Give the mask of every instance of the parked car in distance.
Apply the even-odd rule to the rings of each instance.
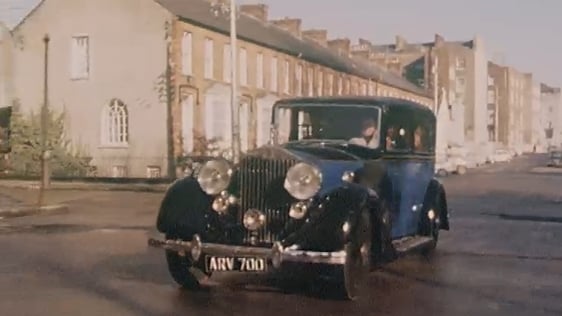
[[[562,167],[562,150],[554,150],[550,152],[549,157],[549,161],[548,166],[551,167]]]
[[[503,149],[498,149],[497,148],[491,157],[491,161],[492,163],[499,162],[510,162],[513,156],[511,152],[507,150]]]
[[[170,274],[176,282],[186,289],[196,290],[200,288],[199,270],[208,276],[225,272],[252,273],[268,273],[285,267],[305,264],[309,272],[335,282],[330,286],[350,301],[363,294],[362,286],[371,279],[366,276],[373,265],[381,265],[397,259],[399,255],[415,251],[429,254],[436,248],[440,230],[449,230],[447,199],[444,186],[434,177],[436,117],[430,109],[420,104],[395,98],[369,97],[319,97],[278,100],[273,107],[270,143],[248,151],[234,161],[218,158],[205,162],[201,168],[173,183],[163,196],[156,222],[158,236],[149,237],[149,245],[164,250]]]

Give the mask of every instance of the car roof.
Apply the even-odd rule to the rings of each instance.
[[[391,97],[356,96],[331,96],[329,97],[310,97],[288,98],[278,100],[275,104],[276,106],[280,105],[287,106],[300,106],[307,103],[324,104],[331,104],[344,105],[348,104],[352,105],[370,105],[374,106],[387,105],[391,107],[404,107],[426,112],[433,114],[432,109],[419,103],[407,100]]]

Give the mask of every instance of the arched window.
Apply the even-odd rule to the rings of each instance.
[[[127,145],[128,141],[128,113],[126,105],[120,99],[112,99],[107,107],[105,107],[102,116],[102,143],[109,145]]]

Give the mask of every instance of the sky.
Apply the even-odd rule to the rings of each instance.
[[[532,72],[537,81],[556,86],[562,86],[562,36],[557,32],[562,32],[562,0],[346,0],[238,0],[239,3],[264,3],[268,5],[270,19],[287,17],[302,18],[304,28],[318,28],[327,29],[330,38],[347,37],[355,41],[359,38],[365,38],[376,44],[394,43],[396,35],[401,35],[410,43],[432,41],[436,33],[443,35],[448,40],[470,40],[477,34],[482,37],[488,54],[493,61],[512,66],[523,72]]]
[[[532,72],[536,80],[555,86],[562,86],[562,38],[557,32],[562,32],[562,0],[346,0],[236,0],[238,4],[249,3],[264,3],[269,5],[269,19],[288,17],[302,18],[304,28],[320,28],[327,29],[331,38],[340,37],[347,37],[355,41],[360,37],[370,40],[376,44],[393,43],[396,35],[402,35],[409,43],[432,41],[436,33],[443,35],[447,40],[469,40],[477,34],[483,38],[489,56],[493,61],[514,67],[523,72]],[[0,0],[0,20],[2,11],[9,7],[23,9],[9,11],[18,14],[40,0]]]

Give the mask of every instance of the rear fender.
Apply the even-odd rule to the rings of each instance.
[[[447,200],[445,188],[438,180],[434,178],[430,182],[428,186],[424,200],[424,214],[429,211],[429,209],[434,201],[439,201],[440,209],[439,208],[440,220],[440,228],[444,230],[450,230],[449,221],[449,217]]]

